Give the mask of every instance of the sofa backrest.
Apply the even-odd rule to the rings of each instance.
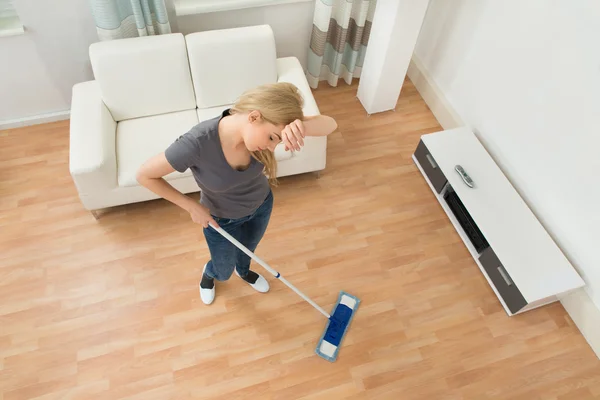
[[[95,78],[99,84],[103,100],[116,121],[197,108],[196,107],[184,36],[180,33],[114,40],[95,43],[90,46],[90,58]]]
[[[232,104],[244,91],[265,83],[273,83],[277,82],[276,57],[276,50],[273,32],[269,25],[254,26],[207,31],[194,33],[186,35],[186,40],[194,89],[198,108],[207,108]]]

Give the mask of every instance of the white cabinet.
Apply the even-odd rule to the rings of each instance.
[[[584,282],[573,267],[470,129],[462,127],[454,129],[423,135],[413,155],[413,159],[506,311],[510,315],[526,311],[557,300],[559,295],[584,286]],[[467,175],[467,179],[457,171],[457,166],[461,167]]]

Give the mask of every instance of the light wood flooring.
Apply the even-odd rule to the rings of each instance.
[[[163,200],[118,207],[104,212],[98,222],[80,205],[68,169],[68,121],[0,132],[0,400],[101,399],[175,400],[188,399],[451,399],[570,400],[600,399],[600,363],[560,304],[556,303],[509,319],[411,159],[420,135],[441,129],[412,84],[407,80],[395,111],[367,117],[355,96],[357,85],[330,88],[324,83],[315,93],[321,112],[336,117],[340,130],[329,137],[327,167],[318,180],[313,173],[284,178],[275,191],[275,207],[269,228],[256,253],[329,311],[343,289],[363,300],[343,344],[338,361],[330,364],[313,353],[326,322],[324,317],[270,275],[271,293],[260,295],[236,277],[218,286],[215,304],[206,307],[199,299],[198,281],[208,253],[200,228],[180,209]]]

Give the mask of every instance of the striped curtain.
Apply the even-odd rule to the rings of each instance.
[[[359,78],[363,63],[370,32],[371,25],[376,4],[376,0],[316,0],[313,21],[313,25],[308,56],[308,67],[307,78],[311,88],[317,88],[319,80],[327,80],[331,86],[337,86],[340,76],[347,84],[351,84],[353,78]]]
[[[96,24],[98,36],[100,40],[109,40],[133,37],[154,35],[171,33],[171,28],[169,23],[167,11],[164,0],[91,0],[92,13]]]

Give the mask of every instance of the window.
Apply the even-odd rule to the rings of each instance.
[[[18,15],[11,0],[0,0],[0,36],[8,36],[20,34],[24,33],[24,30]]]
[[[173,0],[174,6],[177,16],[192,15],[196,14],[213,12],[237,10],[247,8],[267,6],[284,4],[306,2],[311,2],[315,0]]]

